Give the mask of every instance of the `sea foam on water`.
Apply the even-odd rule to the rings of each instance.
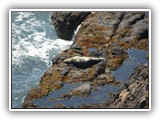
[[[73,42],[74,41],[66,41],[62,39],[58,38],[57,34],[53,25],[50,19],[51,13],[52,12],[18,12],[14,11],[16,12],[12,12],[12,44],[12,106],[13,108],[17,108],[21,107],[21,103],[23,99],[27,93],[27,91],[36,85],[40,79],[40,78],[45,71],[51,64],[52,59],[58,54],[64,50],[69,48]]]

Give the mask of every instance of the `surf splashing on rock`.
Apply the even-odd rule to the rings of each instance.
[[[47,67],[51,65],[51,61],[53,58],[55,56],[65,49],[69,48],[73,41],[66,41],[62,39],[58,38],[57,34],[53,25],[50,19],[52,12],[19,12],[15,11],[11,13],[12,37],[12,89],[12,108],[20,108],[21,106],[22,100],[27,93],[28,90],[36,85],[40,79],[40,78],[47,68]]]

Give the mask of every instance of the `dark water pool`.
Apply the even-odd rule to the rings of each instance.
[[[128,49],[128,51],[127,51],[129,55],[129,56],[117,70],[113,71],[112,75],[117,79],[115,80],[124,81],[128,80],[129,76],[134,72],[134,68],[141,64],[149,63],[148,62],[147,58],[147,54],[148,52],[144,50],[133,49],[132,47],[132,49]]]
[[[109,97],[108,93],[113,93],[117,91],[118,89],[118,88],[111,85],[99,86],[96,91],[92,91],[90,95],[91,96],[85,97],[73,97],[69,99],[66,100],[62,99],[56,100],[52,100],[50,99],[60,98],[63,93],[66,93],[75,88],[80,86],[81,85],[85,83],[76,83],[74,84],[65,84],[63,88],[54,92],[53,92],[47,96],[44,97],[34,101],[33,103],[41,107],[51,107],[58,103],[60,103],[68,107],[72,107],[77,108],[82,105],[89,104],[93,104],[105,102]]]

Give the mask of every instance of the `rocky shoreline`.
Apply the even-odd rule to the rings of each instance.
[[[40,81],[37,87],[30,90],[27,95],[22,106],[24,108],[145,108],[149,108],[149,96],[148,98],[149,80],[148,61],[140,64],[136,66],[131,66],[134,70],[133,72],[126,81],[121,80],[116,78],[112,73],[116,70],[122,67],[124,62],[128,60],[128,66],[132,65],[129,61],[131,57],[127,50],[133,49],[139,50],[148,51],[148,23],[149,19],[145,12],[83,12],[57,12],[52,15],[52,20],[55,27],[59,36],[64,39],[71,40],[75,29],[80,24],[82,24],[77,34],[74,39],[74,42],[71,47],[53,58],[51,67],[45,72]],[[147,55],[142,58],[143,59],[147,59]],[[127,74],[127,70],[126,73],[122,73],[122,80],[123,78],[123,74]]]

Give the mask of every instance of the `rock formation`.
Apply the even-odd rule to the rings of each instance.
[[[74,32],[74,31],[77,27],[87,16],[88,14],[89,16],[90,12],[54,12],[54,14],[52,16],[52,20],[57,32],[60,37],[61,38],[67,40],[71,40],[73,36]]]
[[[130,79],[126,82],[124,86],[115,96],[116,96],[113,101],[109,106],[109,108],[149,108],[149,78],[148,74],[149,70],[148,65],[143,65],[145,66],[140,66],[136,68],[134,74],[131,75]]]
[[[113,95],[112,96],[110,100],[111,101],[107,101],[104,103],[98,104],[94,104],[81,106],[81,108],[101,108],[106,109],[110,108],[115,109],[115,108],[124,109],[130,108],[137,109],[145,109],[149,108],[149,81],[148,70],[149,72],[148,64],[144,64],[146,65],[141,65],[136,68],[134,72],[130,77],[129,79],[118,92]]]
[[[53,58],[51,67],[45,72],[40,81],[37,87],[30,90],[27,95],[23,104],[23,108],[32,108],[36,107],[41,108],[105,108],[148,108],[148,67],[141,67],[136,69],[134,74],[130,77],[128,82],[121,81],[116,79],[112,74],[113,71],[119,69],[123,63],[129,56],[127,52],[128,49],[133,48],[146,51],[148,50],[148,16],[145,16],[145,12],[120,12],[96,12],[93,14],[86,12],[58,12],[53,15],[52,19],[57,31],[61,38],[68,39],[72,39],[73,32],[78,24],[81,24],[79,31],[75,37],[74,42],[71,47]],[[43,101],[50,104],[50,106],[42,106],[36,102],[40,99],[43,99]],[[96,63],[89,65],[85,64],[86,62],[91,60],[87,58],[96,58]],[[59,93],[59,97],[55,98],[54,93]],[[50,97],[53,95],[52,101],[49,101],[50,98],[44,98],[46,97]],[[75,103],[74,99],[77,99],[78,103]],[[127,87],[123,88],[125,82]],[[83,91],[87,91],[85,95]],[[82,56],[80,57],[74,57],[76,56]],[[147,59],[145,57],[141,59]],[[102,60],[98,58],[104,58]],[[137,66],[133,66],[134,69]],[[60,93],[64,93],[62,96]],[[109,97],[113,95],[115,97]],[[109,94],[109,89],[111,91]],[[66,99],[67,95],[69,97]],[[109,100],[111,102],[108,104]],[[128,66],[130,65],[128,62]],[[74,63],[81,63],[77,64]],[[68,88],[64,87],[67,86]],[[66,90],[71,89],[68,91]]]

